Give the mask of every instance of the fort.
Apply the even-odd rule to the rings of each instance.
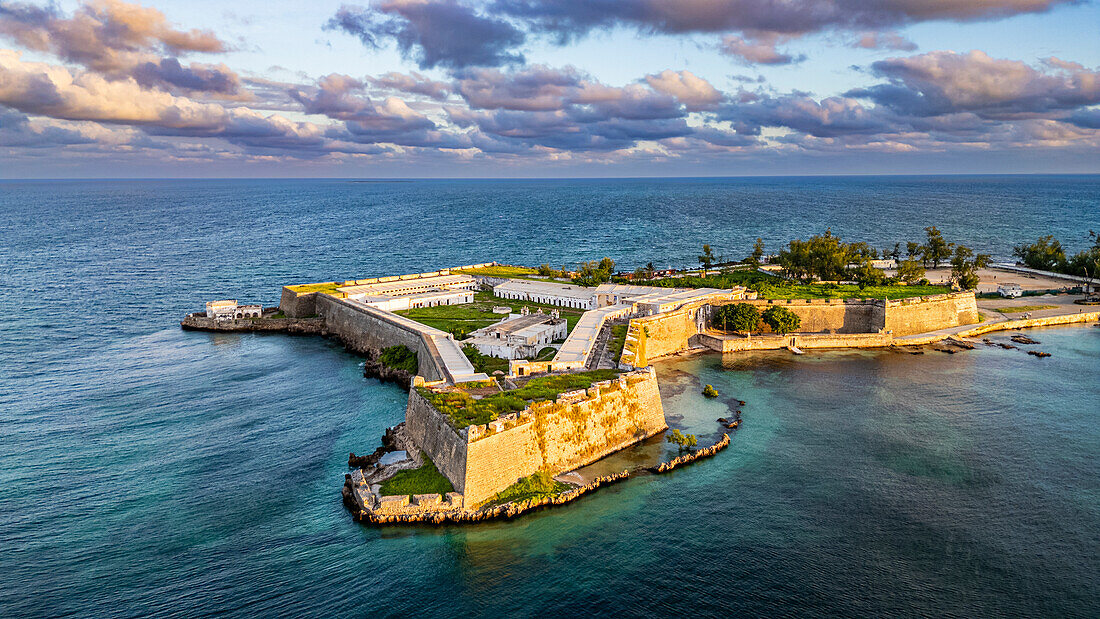
[[[471,521],[565,501],[623,476],[579,486],[561,476],[667,430],[654,361],[689,349],[727,353],[788,348],[870,348],[921,345],[953,337],[968,337],[1015,322],[983,319],[972,291],[900,299],[759,300],[755,292],[739,286],[730,289],[654,287],[607,283],[588,288],[547,278],[546,282],[487,275],[499,270],[495,262],[394,277],[284,286],[278,308],[238,305],[236,301],[212,301],[206,311],[186,315],[183,328],[215,331],[284,331],[337,337],[348,349],[378,358],[382,350],[406,350],[410,386],[404,422],[390,429],[375,455],[350,458],[343,500],[356,517],[373,523]],[[763,326],[751,335],[715,329],[714,316],[719,307],[744,302],[761,310],[779,305],[799,317],[797,333],[771,333]],[[484,325],[458,336],[412,310],[443,317],[459,310]],[[1088,318],[1085,314],[1026,320],[1022,324],[1058,324]],[[475,367],[471,359],[500,358],[506,371]],[[541,495],[520,492],[539,480],[548,487]],[[620,349],[610,343],[612,329],[625,330]],[[686,457],[657,466],[656,473],[692,460]],[[703,449],[700,454],[711,455],[729,443]],[[536,358],[537,351],[549,349],[553,356]],[[571,330],[561,312],[572,312]]]

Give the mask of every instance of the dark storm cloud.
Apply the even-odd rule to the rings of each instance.
[[[421,68],[443,67],[494,66],[523,62],[523,56],[511,50],[521,45],[525,39],[524,33],[506,21],[480,14],[470,7],[453,0],[389,0],[376,3],[369,7],[343,5],[326,25],[327,29],[340,30],[358,37],[364,45],[373,48],[379,47],[390,39],[394,40],[404,56],[415,60]]]

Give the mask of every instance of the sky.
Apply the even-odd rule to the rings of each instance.
[[[1100,9],[1094,1],[1050,0],[375,0],[366,2],[211,0],[0,2],[0,178],[274,177],[474,178],[996,173],[1100,173]]]

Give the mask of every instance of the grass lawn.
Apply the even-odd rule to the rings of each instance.
[[[450,481],[438,471],[435,465],[426,455],[422,454],[425,463],[417,469],[399,471],[392,477],[381,484],[380,492],[382,496],[425,494],[435,493],[442,494],[455,490]]]
[[[555,495],[570,489],[569,485],[555,480],[547,471],[539,471],[527,477],[522,478],[493,497],[486,505],[490,506],[501,505],[506,503]]]
[[[499,265],[494,266],[457,270],[452,272],[493,277],[523,279],[530,279],[538,281],[550,281],[550,278],[544,277],[535,277],[537,274],[537,269],[529,267]]]
[[[856,284],[829,284],[792,282],[778,277],[754,271],[734,271],[721,273],[709,274],[707,278],[699,277],[667,278],[637,283],[666,287],[699,288],[703,287],[724,288],[741,285],[757,291],[760,299],[802,299],[853,298],[898,299],[947,293],[951,291],[949,287],[933,285],[896,285],[868,286],[862,290]]]
[[[619,370],[597,370],[588,372],[546,376],[533,378],[517,389],[486,396],[478,400],[469,394],[459,391],[436,392],[423,388],[419,388],[420,394],[430,401],[435,408],[448,417],[454,427],[460,429],[473,425],[481,425],[495,420],[502,414],[521,411],[527,407],[527,402],[553,400],[561,393],[590,387],[592,383],[612,379],[619,375]]]
[[[625,341],[628,329],[628,325],[625,324],[621,325],[613,325],[611,328],[611,338],[608,344],[608,348],[613,360],[618,361],[625,345]]]
[[[1058,308],[1054,305],[1027,305],[1023,306],[1019,306],[999,308],[994,308],[994,311],[1004,314],[1010,314],[1030,312]]]
[[[472,346],[467,345],[462,347],[462,351],[474,367],[477,372],[482,372],[489,375],[498,370],[507,374],[509,367],[509,360],[481,354],[477,349]]]
[[[537,354],[535,360],[540,361],[548,361],[552,359],[558,353],[558,349],[549,346],[541,349]]]
[[[543,308],[546,313],[557,308],[561,316],[567,320],[567,328],[571,331],[584,311],[567,308],[561,308],[551,305],[519,301],[494,297],[490,292],[478,291],[475,295],[474,303],[458,305],[447,305],[398,311],[397,314],[452,334],[459,339],[466,337],[470,332],[499,322],[505,315],[492,313],[493,306],[506,306],[511,308],[512,313],[518,313],[525,305],[532,310]]]

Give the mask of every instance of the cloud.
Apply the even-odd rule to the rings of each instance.
[[[724,54],[738,58],[744,65],[761,64],[778,65],[795,63],[805,60],[804,54],[797,56],[781,52],[776,48],[781,39],[778,34],[770,33],[763,33],[750,40],[739,36],[727,35],[723,39],[718,51]]]
[[[645,79],[651,88],[674,97],[693,111],[707,108],[722,101],[725,96],[706,80],[686,70],[678,72],[666,70],[658,74],[647,75]]]
[[[1100,103],[1100,73],[1055,58],[1046,60],[1047,71],[1042,71],[1020,61],[992,58],[983,52],[975,50],[965,54],[948,51],[939,51],[903,58],[892,58],[872,63],[872,74],[886,79],[887,83],[849,91],[848,96],[867,99],[901,113],[919,116],[929,116],[969,111],[983,118],[1007,119],[1041,115]]]
[[[531,24],[532,29],[569,37],[580,35],[595,29],[605,29],[620,26],[634,27],[642,31],[671,34],[694,32],[725,32],[799,34],[834,29],[876,28],[932,20],[964,21],[999,18],[1017,14],[1041,12],[1061,4],[1071,4],[1074,0],[911,0],[496,0],[492,6],[495,10]]]
[[[415,72],[408,73],[390,72],[380,76],[367,79],[371,85],[378,88],[398,91],[413,94],[420,94],[438,100],[445,100],[451,92],[451,85],[444,82],[432,80],[422,74]]]
[[[234,97],[242,92],[239,77],[224,64],[215,66],[196,63],[183,66],[175,56],[191,53],[221,53],[227,51],[227,45],[209,30],[182,30],[172,27],[160,10],[114,0],[98,0],[80,6],[71,16],[62,15],[54,4],[43,8],[28,4],[0,2],[0,35],[27,49],[49,53],[63,60],[89,68],[111,79],[127,79],[132,77],[144,84],[161,86],[179,91],[198,91]]]
[[[869,31],[856,34],[856,38],[851,42],[853,47],[868,49],[878,49],[900,51],[913,51],[917,49],[917,45],[908,39],[894,31]]]
[[[509,51],[525,42],[524,33],[506,21],[482,15],[455,0],[386,0],[372,4],[371,8],[343,5],[326,25],[327,29],[340,30],[357,37],[369,48],[379,48],[384,40],[393,39],[404,56],[413,59],[423,69],[435,67],[460,68],[472,66],[497,66],[525,61],[522,55]]]

